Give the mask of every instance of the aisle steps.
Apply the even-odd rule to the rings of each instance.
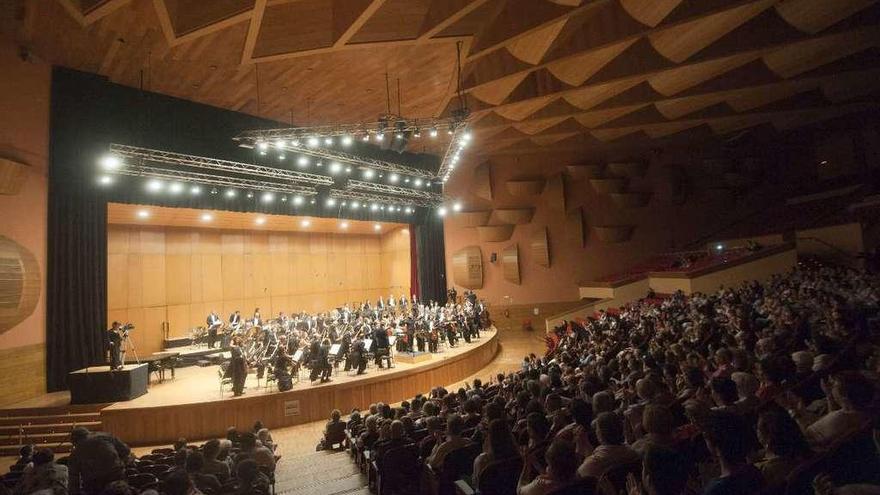
[[[70,431],[75,427],[82,426],[94,431],[102,430],[100,411],[107,404],[96,404],[94,405],[73,405],[60,407],[0,409],[0,456],[17,456],[22,444],[34,444],[38,447],[49,447],[57,454],[70,453],[71,446],[68,440]]]
[[[357,467],[352,461],[347,452],[320,451],[292,458],[282,458],[276,469],[276,493],[287,495],[308,495],[315,494],[338,495],[368,495],[366,476],[362,475]]]

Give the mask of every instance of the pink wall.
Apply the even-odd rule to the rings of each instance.
[[[17,47],[6,39],[0,39],[0,98],[0,156],[30,165],[25,182],[20,193],[16,195],[0,195],[0,234],[9,238],[31,251],[39,264],[42,282],[41,296],[33,313],[16,326],[0,335],[0,350],[45,342],[45,294],[46,260],[48,143],[50,84],[51,70],[48,65],[23,62],[18,56]]]
[[[453,283],[451,254],[465,246],[478,245],[483,250],[484,286],[476,292],[493,304],[519,304],[578,300],[578,283],[616,272],[653,253],[667,251],[712,231],[739,212],[759,205],[765,191],[755,190],[746,198],[736,199],[711,188],[719,185],[720,177],[707,177],[702,173],[688,180],[690,193],[686,202],[676,206],[665,200],[664,178],[672,165],[682,171],[702,169],[702,159],[687,149],[643,156],[650,164],[644,177],[630,181],[630,190],[651,191],[655,194],[645,208],[621,209],[614,205],[608,195],[595,193],[587,179],[576,180],[565,174],[566,211],[582,206],[587,240],[583,247],[569,240],[566,234],[565,212],[552,208],[545,194],[524,198],[511,196],[505,185],[506,180],[539,177],[547,178],[566,170],[566,165],[589,163],[589,158],[569,153],[515,156],[503,155],[491,157],[494,200],[487,201],[474,196],[474,160],[461,166],[449,181],[446,191],[449,196],[461,199],[465,212],[497,208],[536,207],[535,215],[529,224],[517,225],[510,241],[481,243],[474,228],[460,227],[451,213],[445,222],[445,234],[448,280]],[[631,241],[617,244],[604,244],[590,231],[590,225],[609,225],[614,224],[636,225]],[[528,241],[535,228],[548,226],[551,257],[551,266],[547,268],[536,264]],[[519,245],[521,285],[504,281],[500,257],[502,249],[515,243]],[[492,264],[489,260],[491,252],[498,253],[499,262]]]

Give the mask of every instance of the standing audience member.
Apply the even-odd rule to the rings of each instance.
[[[24,471],[23,477],[13,491],[14,495],[25,495],[40,491],[46,494],[59,495],[66,495],[68,491],[68,467],[54,462],[54,454],[49,448],[39,448],[32,455],[32,466]]]

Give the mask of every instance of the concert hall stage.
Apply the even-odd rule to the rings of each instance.
[[[221,398],[218,366],[184,368],[178,370],[175,380],[152,384],[147,394],[134,400],[112,404],[101,411],[102,429],[113,433],[131,445],[153,445],[171,442],[181,437],[193,440],[222,436],[230,425],[245,429],[260,419],[269,429],[328,419],[331,410],[337,408],[346,413],[354,407],[365,408],[372,403],[381,401],[393,403],[411,398],[418,393],[428,393],[433,386],[451,384],[470,376],[491,363],[498,350],[497,330],[482,331],[482,338],[468,345],[461,340],[457,347],[432,356],[431,360],[414,364],[396,361],[393,369],[378,369],[372,364],[365,375],[353,376],[339,369],[330,383],[312,385],[307,378],[286,392],[278,392],[275,382],[267,388],[262,380],[258,389],[255,373],[248,375],[246,393],[241,397],[233,397],[227,385]]]

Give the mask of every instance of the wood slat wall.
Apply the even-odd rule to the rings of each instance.
[[[258,306],[265,319],[282,311],[325,311],[347,302],[409,293],[409,232],[399,229],[380,235],[239,231],[223,231],[186,228],[109,225],[108,233],[108,324],[115,320],[132,322],[137,326],[132,338],[139,353],[143,355],[161,350],[164,337],[162,323],[168,321],[170,337],[186,336],[190,328],[204,324],[210,310],[217,310],[224,319],[236,308],[248,316]]]
[[[45,350],[45,343],[5,349],[0,349],[0,390],[4,390],[0,397],[0,406],[12,404],[46,393]]]

